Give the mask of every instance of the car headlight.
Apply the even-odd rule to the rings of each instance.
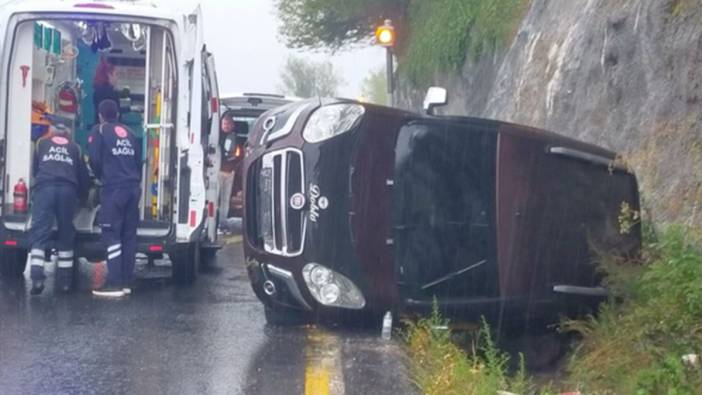
[[[334,137],[352,130],[358,123],[365,112],[365,108],[361,105],[357,104],[332,104],[317,109],[309,118],[303,132],[303,136],[306,141],[310,143],[316,143],[327,140]]]
[[[310,292],[317,301],[323,305],[353,309],[362,309],[365,305],[365,300],[359,289],[347,278],[341,274],[316,263],[309,263],[303,269],[302,274]]]

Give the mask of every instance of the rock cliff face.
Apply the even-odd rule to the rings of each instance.
[[[533,0],[512,42],[504,50],[467,63],[460,72],[438,74],[433,82],[449,89],[451,102],[443,113],[493,118],[548,129],[621,152],[626,160],[636,171],[643,194],[645,205],[656,222],[679,222],[702,227],[702,0]],[[420,108],[423,89],[406,89],[401,93],[404,106]]]

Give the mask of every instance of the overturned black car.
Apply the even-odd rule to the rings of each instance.
[[[639,201],[635,176],[617,163],[613,152],[546,131],[493,120],[415,114],[397,109],[335,99],[316,99],[290,104],[262,115],[249,137],[244,165],[244,245],[249,275],[255,292],[266,307],[267,321],[279,324],[295,316],[314,317],[353,311],[367,313],[427,311],[435,300],[443,311],[469,316],[516,320],[552,318],[594,306],[606,296],[594,263],[599,254],[635,255],[640,247],[640,228],[622,234],[618,218],[623,203],[638,211]],[[446,103],[446,91],[433,88],[424,105],[429,115],[434,105]]]

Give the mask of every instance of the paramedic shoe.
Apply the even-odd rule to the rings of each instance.
[[[39,295],[43,292],[44,288],[44,284],[43,280],[32,280],[32,287],[30,291],[31,296],[32,295]]]
[[[122,288],[104,285],[98,289],[93,290],[92,293],[95,296],[109,298],[119,298],[125,296],[125,294]]]
[[[72,284],[72,268],[59,268],[57,270],[56,277],[58,289],[64,293],[70,292]]]

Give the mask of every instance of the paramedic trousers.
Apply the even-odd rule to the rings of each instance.
[[[234,180],[235,172],[228,172],[220,171],[218,179],[219,179],[219,188],[220,192],[219,197],[219,221],[220,227],[224,227],[229,214],[232,190]]]
[[[106,285],[110,287],[131,287],[134,272],[137,244],[137,228],[139,220],[139,201],[142,194],[138,185],[122,187],[108,187],[102,190],[101,197],[100,223],[102,234],[102,239],[107,255],[108,272]]]
[[[58,256],[56,276],[57,286],[70,286],[74,261],[73,251],[75,235],[75,228],[73,222],[75,210],[78,202],[76,188],[71,183],[57,182],[51,184],[41,185],[33,192],[32,219],[30,234],[31,249],[30,253],[31,275],[32,280],[39,281],[44,281],[44,271],[45,253],[51,246],[50,244],[54,222],[56,222],[57,228],[55,247],[58,251]]]

